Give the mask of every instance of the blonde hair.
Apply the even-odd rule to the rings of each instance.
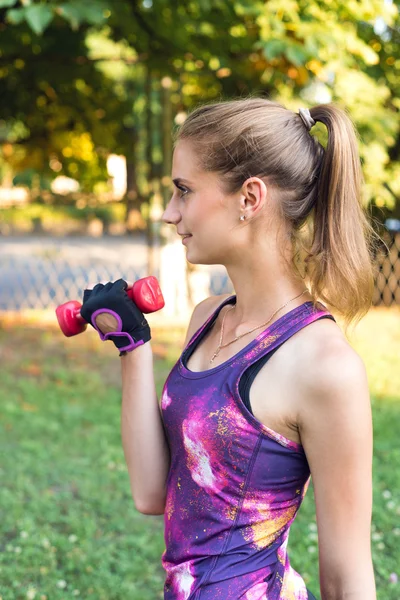
[[[361,199],[361,190],[363,180],[355,127],[345,111],[332,103],[317,105],[310,109],[311,118],[326,125],[328,136],[326,149],[307,129],[299,114],[287,109],[279,103],[262,98],[247,98],[204,105],[190,113],[175,135],[175,145],[181,140],[194,140],[200,167],[204,170],[220,173],[226,194],[237,192],[247,178],[253,176],[264,177],[277,189],[281,216],[289,223],[293,248],[292,265],[298,273],[302,265],[315,303],[319,299],[342,316],[346,327],[353,321],[359,321],[371,306],[374,287],[374,240],[379,239],[371,225]]]

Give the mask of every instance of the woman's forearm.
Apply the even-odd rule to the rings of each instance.
[[[354,567],[353,572],[346,577],[334,576],[333,572],[325,577],[321,577],[321,600],[376,600],[376,589],[375,580],[372,562],[368,561],[364,566],[360,565],[358,568]]]
[[[166,440],[156,393],[153,366],[153,356],[150,341],[121,358],[122,388],[121,433],[124,453],[129,473],[132,495],[137,509],[141,512],[148,514],[163,514],[165,505],[166,483],[170,461],[168,445]]]

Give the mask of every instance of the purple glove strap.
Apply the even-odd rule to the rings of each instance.
[[[99,334],[101,340],[104,341],[108,340],[112,336],[127,337],[129,344],[125,346],[118,349],[122,352],[127,352],[131,351],[137,347],[144,344],[144,340],[135,341],[129,333],[122,331],[122,321],[119,315],[115,312],[109,309],[98,309],[93,313],[91,317],[91,321],[93,326]],[[112,315],[117,321],[117,329],[115,332],[111,332],[104,334],[98,327],[95,321],[96,317],[100,314],[104,314],[105,313]]]

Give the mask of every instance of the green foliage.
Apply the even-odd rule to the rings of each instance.
[[[16,4],[17,0],[0,0],[0,9],[3,8],[8,8],[13,6]]]
[[[0,210],[0,228],[7,226],[15,227],[15,230],[29,232],[40,225],[42,230],[51,232],[54,226],[59,225],[64,225],[66,229],[68,225],[77,222],[83,222],[88,223],[95,218],[100,220],[106,226],[112,223],[123,222],[125,214],[125,206],[120,202],[114,202],[100,205],[95,202],[78,207],[74,204],[63,204],[59,201],[57,205],[50,205],[37,202],[33,202],[21,207],[13,207]]]
[[[9,12],[9,19],[15,24],[19,24],[25,19],[28,24],[37,35],[42,34],[53,19],[53,11],[49,6],[42,4],[31,4],[33,5],[28,5],[20,9],[16,9]]]
[[[17,25],[25,21],[34,32],[40,36],[58,14],[70,24],[73,29],[77,29],[81,24],[100,25],[105,21],[109,12],[109,4],[102,0],[88,0],[83,3],[76,0],[72,0],[69,2],[60,3],[52,1],[44,3],[39,3],[21,2],[22,6],[8,10],[7,14],[7,18],[10,23]],[[17,0],[0,0],[0,8],[7,8],[17,5]]]
[[[139,177],[147,177],[155,170],[144,147],[151,145],[151,160],[162,163],[162,119],[167,117],[169,130],[174,127],[171,118],[162,106],[163,77],[168,76],[173,118],[201,102],[258,93],[282,102],[291,109],[333,100],[347,109],[360,134],[359,144],[366,179],[365,200],[393,211],[400,198],[400,132],[399,111],[400,19],[398,2],[330,0],[299,0],[262,2],[249,0],[231,2],[202,0],[179,3],[163,0],[146,3],[120,0],[117,6],[104,0],[23,2],[0,0],[0,108],[4,126],[0,121],[0,135],[14,144],[23,145],[27,150],[24,161],[4,157],[16,170],[41,164],[45,171],[52,152],[62,163],[67,174],[79,178],[92,171],[94,177],[86,176],[89,186],[106,175],[94,162],[80,165],[74,176],[69,170],[68,160],[61,160],[61,150],[57,139],[66,131],[78,136],[89,133],[97,153],[121,152],[137,161]],[[151,134],[146,108],[151,103]]]
[[[77,29],[82,23],[87,23],[91,25],[101,25],[107,20],[107,15],[110,11],[111,5],[107,2],[99,0],[92,0],[83,3],[78,0],[57,4],[56,7],[57,13],[66,19],[71,25],[73,29]]]
[[[128,112],[126,99],[118,98],[111,88],[109,80],[97,69],[96,62],[87,59],[86,32],[83,28],[72,32],[67,22],[56,15],[50,27],[40,36],[29,28],[25,22],[13,27],[2,25],[0,9],[0,101],[1,110],[0,131],[0,142],[11,142],[3,148],[3,157],[16,173],[32,168],[53,179],[61,171],[52,169],[53,163],[62,167],[62,174],[78,179],[83,190],[92,190],[96,182],[107,179],[106,159],[109,151],[120,152],[126,148],[128,140],[120,119],[120,110]]]

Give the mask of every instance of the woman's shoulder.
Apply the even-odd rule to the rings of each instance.
[[[297,369],[299,377],[303,384],[311,388],[315,386],[328,385],[337,378],[342,379],[345,373],[360,373],[365,367],[361,357],[346,338],[339,326],[333,320],[321,319],[311,324],[303,330],[303,340],[299,335],[299,342],[302,348],[302,352],[298,354]]]
[[[311,324],[303,330],[303,335],[299,336],[296,357],[292,364],[297,387],[302,399],[300,406],[306,414],[320,415],[321,419],[325,419],[331,410],[343,409],[356,414],[359,409],[369,404],[368,381],[366,369],[363,359],[352,346],[336,323],[327,319],[322,319]],[[296,353],[296,346],[291,349]]]
[[[196,332],[224,301],[233,294],[223,294],[221,295],[216,295],[208,297],[203,300],[194,307],[188,327],[184,344],[186,348],[187,343]]]

